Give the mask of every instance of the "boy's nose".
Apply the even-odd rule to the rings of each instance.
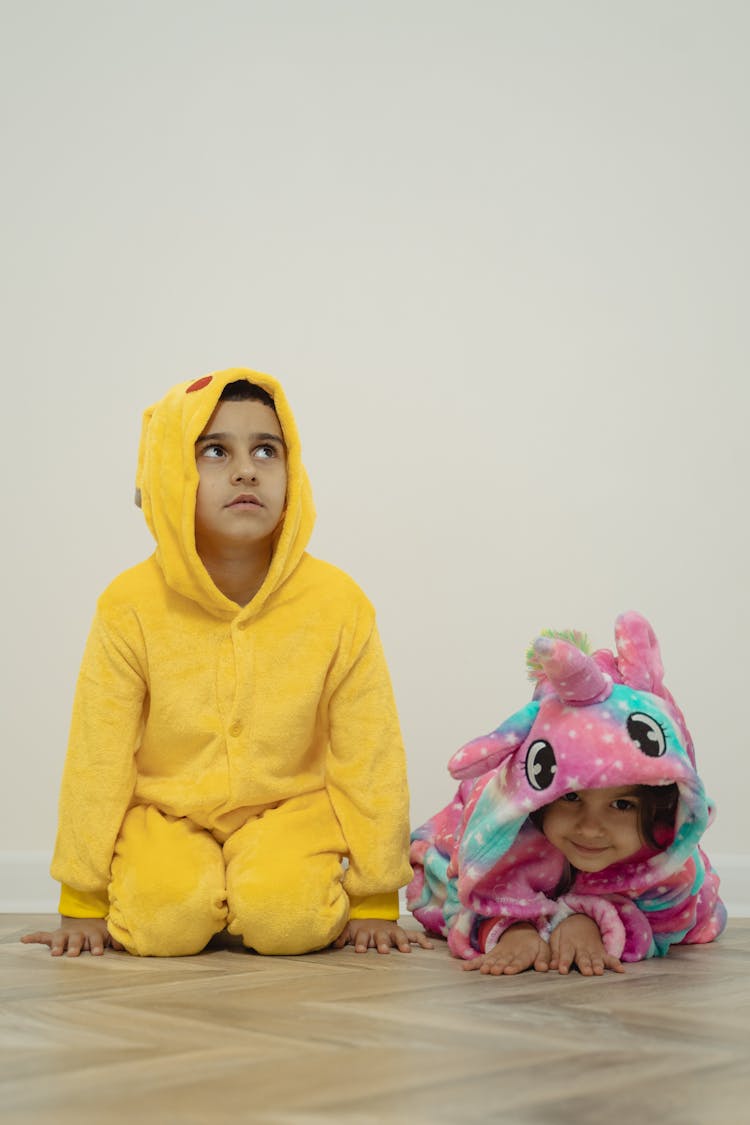
[[[236,466],[231,478],[238,482],[255,480],[256,478],[255,465],[251,462],[247,462],[249,463]]]

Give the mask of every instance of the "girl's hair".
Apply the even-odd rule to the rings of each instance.
[[[259,401],[275,410],[274,400],[270,394],[261,387],[244,379],[240,379],[225,385],[219,397],[219,402]]]
[[[634,792],[639,799],[639,828],[642,838],[653,847],[663,847],[664,829],[673,830],[679,795],[678,787],[676,783],[663,786],[653,786],[641,785],[636,787]]]
[[[664,786],[654,786],[640,785],[634,786],[632,792],[638,799],[638,825],[641,838],[652,847],[657,848],[665,846],[665,836],[669,837],[673,831],[679,795],[677,783],[671,783]],[[552,897],[556,898],[570,890],[578,870],[566,861],[566,869]],[[529,818],[538,830],[543,832],[544,817],[548,806],[544,806],[529,814]]]

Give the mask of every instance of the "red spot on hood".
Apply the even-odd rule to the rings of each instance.
[[[185,394],[197,391],[208,385],[212,380],[213,376],[209,375],[201,378],[192,383],[188,388],[187,386]]]

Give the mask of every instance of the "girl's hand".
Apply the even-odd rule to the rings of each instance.
[[[625,971],[619,959],[606,952],[598,926],[594,920],[583,914],[573,914],[554,929],[550,937],[551,958],[549,967],[563,975],[568,973],[571,966],[575,964],[582,975],[603,975],[606,969],[621,973]]]
[[[51,932],[38,931],[21,937],[22,943],[35,943],[47,945],[52,956],[60,956],[67,952],[67,956],[74,957],[87,950],[93,955],[102,955],[106,946],[118,951],[125,948],[109,934],[105,918],[74,918],[61,915],[59,928]]]
[[[431,942],[422,931],[404,930],[394,921],[375,919],[353,919],[348,922],[341,934],[333,944],[338,950],[348,944],[353,944],[357,953],[365,953],[371,946],[381,954],[388,954],[393,947],[404,953],[411,953],[411,944],[417,944],[422,948],[429,949],[433,947]]]
[[[522,972],[531,967],[540,972],[546,972],[549,966],[550,948],[530,923],[516,923],[508,928],[501,936],[497,944],[492,950],[481,957],[464,963],[463,968],[470,971],[478,969],[482,974],[499,975],[512,975]]]

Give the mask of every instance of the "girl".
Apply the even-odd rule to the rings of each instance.
[[[586,640],[579,634],[545,634],[534,643],[529,666],[537,682],[533,700],[489,735],[470,741],[450,760],[450,772],[462,782],[453,801],[412,835],[411,858],[414,874],[407,896],[408,906],[426,929],[446,936],[452,953],[486,974],[511,974],[529,968],[567,972],[574,963],[585,976],[623,968],[621,962],[665,955],[671,944],[710,942],[723,931],[727,914],[718,894],[719,880],[698,844],[714,813],[696,771],[692,742],[681,712],[664,685],[659,647],[649,623],[637,613],[626,613],[616,623],[616,655],[604,649],[588,656]]]

